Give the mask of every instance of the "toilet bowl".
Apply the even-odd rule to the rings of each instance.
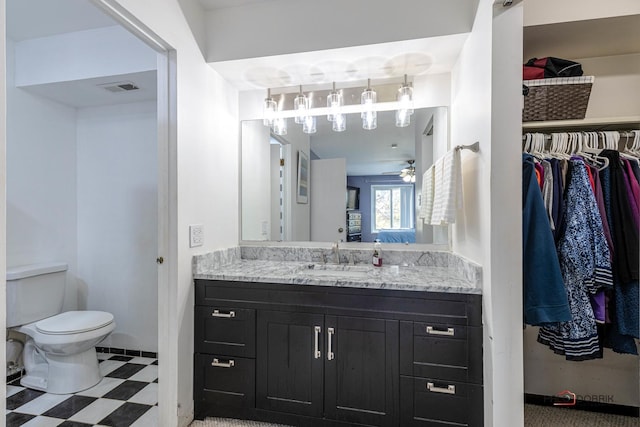
[[[69,311],[42,320],[18,327],[14,330],[27,335],[23,357],[26,374],[20,381],[23,386],[56,394],[74,393],[95,386],[101,379],[95,346],[115,329],[113,314],[100,311]]]
[[[64,298],[66,263],[50,263],[24,266],[7,269],[7,327],[26,335],[23,358],[26,375],[21,378],[21,386],[56,394],[65,394],[74,393],[91,387],[100,382],[101,378],[95,346],[114,330],[116,325],[112,314],[104,311],[72,311],[62,312],[62,305]]]

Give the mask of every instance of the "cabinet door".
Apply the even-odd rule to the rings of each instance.
[[[323,383],[323,315],[319,314],[280,312],[272,311],[259,311],[257,324],[256,395],[256,406],[261,409],[318,417],[322,417]]]
[[[398,321],[390,320],[327,316],[325,320],[326,329],[325,334],[326,343],[325,360],[325,417],[352,423],[381,426],[392,426],[397,424],[399,384],[398,335]]]

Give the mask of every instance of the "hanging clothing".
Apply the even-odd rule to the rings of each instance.
[[[568,360],[585,360],[602,357],[595,319],[589,298],[589,294],[594,294],[602,287],[610,287],[613,283],[611,268],[610,253],[603,231],[602,222],[584,161],[579,158],[571,158],[566,193],[565,229],[558,245],[558,252],[561,271],[564,281],[571,311],[572,320],[541,327],[539,332],[538,341],[548,346],[556,353],[565,355]]]
[[[553,322],[567,321],[571,319],[568,301],[561,273],[554,241],[539,185],[537,181],[535,165],[531,155],[523,154],[523,248],[524,320],[526,324],[535,325],[541,325]]]

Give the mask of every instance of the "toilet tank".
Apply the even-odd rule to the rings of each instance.
[[[6,313],[7,327],[14,327],[37,321],[61,313],[64,300],[67,263],[40,263],[7,268],[6,277],[6,302],[7,306]]]

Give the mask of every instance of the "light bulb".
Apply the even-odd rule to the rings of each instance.
[[[269,88],[267,97],[264,101],[263,108],[263,122],[264,126],[273,126],[274,121],[274,117],[277,110],[277,105],[275,101],[271,97]]]
[[[337,132],[341,132],[345,130],[346,130],[346,118],[344,114],[338,114],[334,116],[333,124],[332,125],[332,129]]]
[[[303,132],[307,134],[312,134],[316,132],[316,117],[314,116],[308,116],[304,118],[303,125]]]
[[[309,104],[309,100],[302,92],[302,86],[300,86],[300,91],[298,95],[294,99],[294,110],[296,110],[295,123],[299,124],[303,124],[305,119],[307,115],[307,111],[310,107]]]
[[[336,91],[335,86],[335,81],[333,84],[333,89],[331,93],[327,97],[327,107],[330,110],[327,116],[328,120],[333,122],[336,116],[340,114],[340,111],[343,104],[342,93],[338,91]]]
[[[276,118],[273,123],[273,127],[272,127],[274,134],[279,135],[286,135],[287,133],[287,119],[285,118]]]
[[[362,125],[363,129],[367,130],[371,130],[376,129],[377,125],[377,112],[373,110],[373,106],[377,100],[377,94],[370,86],[370,80],[368,80],[368,84],[366,89],[362,92],[361,99],[361,103],[364,107],[364,108],[361,114],[362,121]]]

